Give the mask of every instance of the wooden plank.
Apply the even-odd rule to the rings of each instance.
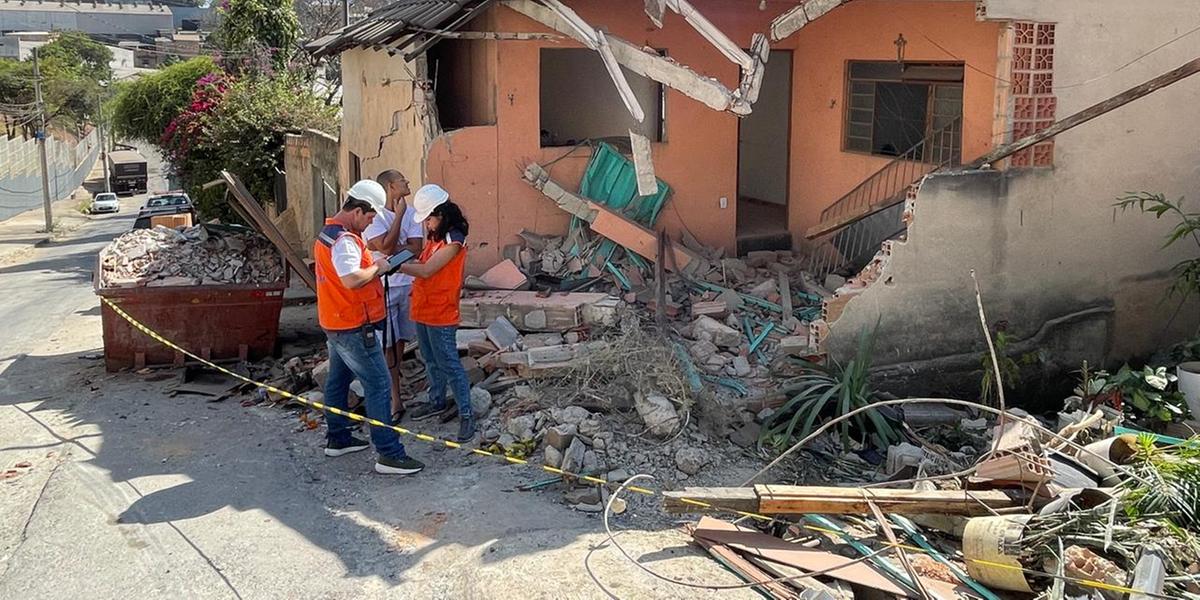
[[[600,204],[589,202],[589,208],[597,212],[590,226],[591,230],[605,237],[651,261],[657,261],[657,236],[655,232]],[[701,260],[699,256],[682,246],[672,244],[670,250],[673,254],[674,263],[665,265],[669,270],[684,269],[694,260]]]
[[[256,229],[267,237],[283,255],[288,264],[293,268],[309,288],[315,291],[317,287],[314,273],[308,269],[302,257],[296,253],[282,234],[274,225],[258,203],[249,192],[237,176],[223,170],[221,176],[237,203]]]
[[[713,558],[747,582],[770,582],[774,577],[733,550],[725,546],[703,538],[694,538],[695,542],[707,551]],[[760,587],[761,591],[769,595],[768,597],[780,600],[798,600],[802,598],[790,587],[781,581],[772,583],[763,583]]]
[[[874,489],[809,486],[760,485],[753,488],[741,487],[713,488],[686,488],[680,491],[664,492],[664,506],[671,513],[710,513],[737,510],[767,515],[780,514],[867,514],[871,512],[863,495],[864,490],[886,514],[920,514],[927,513],[978,516],[994,514],[988,509],[1004,509],[1024,506],[1029,498],[1028,493],[1020,491],[982,491]],[[685,499],[706,503],[718,508],[710,508],[689,503]]]
[[[1200,72],[1200,57],[1179,67],[1091,106],[1059,121],[1041,131],[994,150],[971,164],[970,168],[980,168],[987,164],[993,163],[1042,142],[1136,100]]]
[[[744,555],[757,557],[811,572],[832,569],[825,576],[865,586],[899,596],[909,596],[908,592],[867,564],[824,550],[811,549],[771,536],[714,519],[703,519],[693,533],[693,537],[703,538],[712,542],[728,546]]]
[[[981,516],[993,514],[991,509],[1002,509],[1023,506],[1021,494],[1010,494],[1002,491],[920,490],[847,488],[810,486],[757,485],[755,490],[759,498],[758,512],[762,514],[869,514],[871,510],[864,495],[864,491],[880,509],[889,514],[918,514],[927,513]]]

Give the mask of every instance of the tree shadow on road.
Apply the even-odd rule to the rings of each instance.
[[[321,552],[297,552],[297,568],[308,568],[335,583],[339,578],[377,578],[392,586],[416,579],[447,577],[440,568],[409,577],[406,572],[427,559],[442,563],[449,555],[462,562],[468,554],[484,565],[534,555],[572,544],[581,535],[601,530],[597,516],[577,513],[557,502],[557,491],[534,494],[513,491],[516,484],[546,477],[539,470],[495,463],[488,465],[457,451],[437,451],[408,439],[409,451],[430,465],[426,472],[403,479],[373,474],[371,451],[334,459],[322,457],[323,429],[305,431],[292,413],[277,408],[241,406],[236,399],[213,404],[190,396],[167,396],[167,383],[136,373],[106,374],[95,350],[51,356],[21,355],[0,373],[0,406],[14,406],[29,419],[31,427],[45,428],[78,459],[106,471],[115,485],[128,485],[136,499],[111,521],[114,527],[169,525],[237,594],[237,566],[226,564],[220,547],[243,542],[255,532],[250,516],[260,511],[302,537]],[[267,528],[264,539],[248,541],[262,552],[275,552],[280,531]],[[183,476],[188,481],[145,493],[146,481]],[[556,562],[551,554],[535,559]]]

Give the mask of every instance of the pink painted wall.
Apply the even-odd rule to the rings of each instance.
[[[900,33],[907,41],[905,59],[911,61],[965,61],[963,111],[963,158],[968,161],[985,153],[992,145],[995,108],[997,52],[1001,31],[1000,23],[975,21],[973,2],[903,2],[888,0],[857,0],[831,11],[787,40],[795,47],[789,227],[798,241],[806,229],[817,223],[821,211],[889,162],[889,158],[842,151],[842,142],[847,60],[896,60],[897,52],[895,41]]]
[[[857,0],[832,12],[774,48],[795,50],[789,226],[798,239],[823,208],[887,161],[840,151],[845,60],[856,59],[895,59],[895,35],[904,30],[910,60],[953,60],[921,37],[922,31],[976,67],[995,70],[999,25],[975,22],[972,2],[899,2],[891,0]],[[556,41],[487,41],[496,48],[496,125],[466,128],[441,136],[431,146],[425,172],[427,181],[444,185],[467,212],[476,246],[468,268],[475,273],[497,262],[503,245],[517,243],[520,229],[550,234],[565,233],[568,216],[521,180],[520,173],[529,161],[548,162],[561,157],[568,149],[539,147],[539,54],[542,47],[579,47],[573,41]],[[652,144],[656,174],[675,189],[658,223],[675,237],[685,228],[703,242],[732,250],[735,244],[738,117],[713,110],[677,92],[666,89],[666,142]],[[633,43],[663,49],[673,59],[733,89],[739,70],[679,17],[669,13],[663,30],[656,29],[644,14],[642,0],[574,0],[568,3],[585,19]],[[736,42],[748,47],[753,33],[768,31],[770,21],[790,5],[772,1],[760,12],[757,1],[695,0],[694,4]],[[995,81],[968,70],[964,100],[965,128],[964,157],[979,154],[990,142]],[[502,6],[474,23],[474,29],[509,32],[549,32],[543,26]],[[586,148],[550,167],[554,178],[569,188],[577,186],[588,158]],[[720,209],[719,198],[729,198],[728,208]]]

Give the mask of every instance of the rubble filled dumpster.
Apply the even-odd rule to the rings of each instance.
[[[284,292],[288,282],[288,270],[280,252],[258,233],[243,227],[204,224],[184,229],[160,227],[131,231],[116,239],[99,254],[94,280],[95,294],[112,302],[147,327],[184,348],[210,360],[257,360],[274,353]],[[183,365],[186,357],[140,331],[102,301],[101,310],[106,367],[108,371],[150,366]]]

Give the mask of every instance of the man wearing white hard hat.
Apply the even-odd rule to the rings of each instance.
[[[413,408],[410,414],[414,420],[456,413],[460,421],[457,442],[466,443],[474,439],[476,427],[470,399],[470,383],[457,352],[456,333],[460,322],[459,303],[467,254],[466,241],[469,225],[460,208],[449,199],[449,194],[438,185],[425,185],[413,197],[414,219],[425,226],[426,240],[418,261],[401,265],[399,270],[414,277],[410,309],[412,319],[416,324],[418,343],[427,368],[430,385],[428,403]],[[456,406],[449,406],[446,396],[447,386],[454,392]]]
[[[325,386],[325,405],[347,412],[348,391],[353,380],[358,379],[364,387],[367,417],[391,424],[390,399],[391,379],[384,357],[378,329],[385,320],[386,310],[380,278],[389,272],[387,260],[372,255],[361,235],[385,202],[385,193],[382,185],[370,180],[362,180],[352,186],[340,211],[326,222],[313,246],[317,284],[317,306],[320,325],[327,335],[329,355],[329,371]],[[375,465],[376,472],[388,474],[412,474],[424,469],[423,464],[407,455],[396,431],[388,428],[372,426],[370,431],[371,439],[379,455]],[[352,422],[343,416],[327,412],[327,443],[324,454],[333,457],[368,449],[369,443],[353,436]]]
[[[424,235],[422,225],[414,220],[415,210],[405,198],[411,194],[408,179],[397,170],[385,170],[375,179],[386,191],[386,205],[378,209],[375,217],[364,233],[369,249],[390,255],[406,249],[416,255],[420,254]],[[410,316],[410,304],[412,276],[399,272],[387,276],[385,288],[387,308],[387,324],[384,330],[384,352],[392,377],[391,407],[393,422],[399,422],[404,410],[400,394],[401,390],[402,374],[400,368],[406,345],[416,340],[416,330]]]

